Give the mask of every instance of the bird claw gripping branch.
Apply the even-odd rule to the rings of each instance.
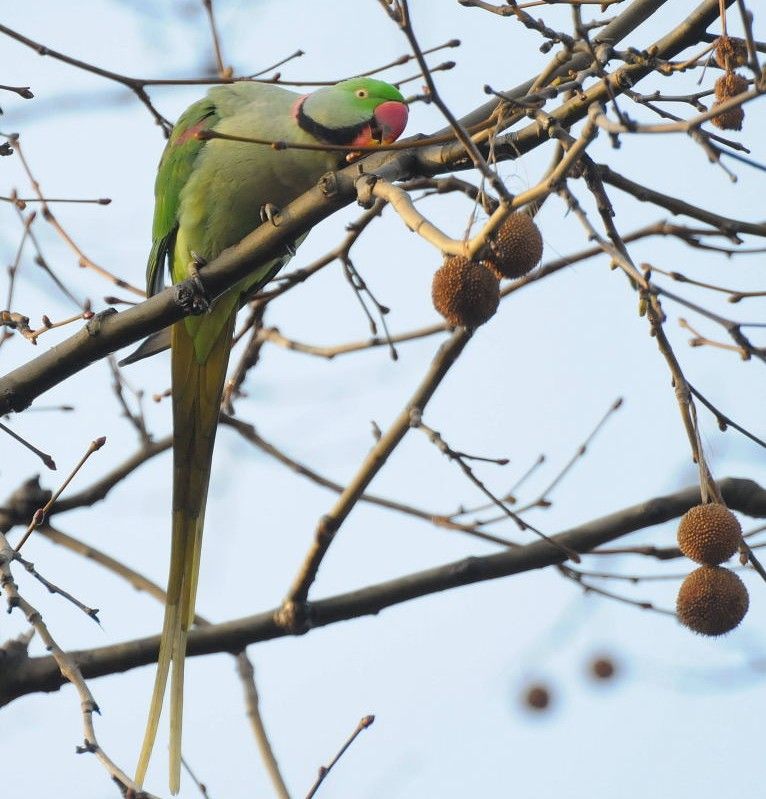
[[[193,259],[188,266],[189,277],[184,281],[176,285],[176,302],[187,314],[200,315],[209,311],[211,306],[211,301],[199,275],[199,269],[207,264],[206,260],[192,252]]]

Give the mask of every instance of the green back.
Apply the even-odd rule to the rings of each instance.
[[[152,296],[163,288],[163,268],[167,258],[172,258],[178,226],[178,215],[181,191],[191,175],[196,159],[206,142],[195,137],[197,131],[214,127],[220,119],[212,98],[207,96],[189,107],[179,119],[167,144],[160,162],[155,183],[155,206],[152,233],[152,245],[147,266],[147,293]]]

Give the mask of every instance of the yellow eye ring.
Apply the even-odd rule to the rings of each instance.
[[[362,99],[366,99],[369,95],[368,91],[365,89],[361,88],[356,90],[355,95],[357,98]]]

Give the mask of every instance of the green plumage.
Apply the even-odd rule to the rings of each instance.
[[[178,222],[178,209],[181,190],[191,175],[197,155],[204,145],[203,141],[190,134],[193,129],[212,128],[220,120],[211,97],[206,97],[188,108],[178,120],[169,140],[159,165],[155,188],[155,207],[152,234],[152,248],[148,261],[146,278],[149,293],[154,294],[162,287],[164,263],[173,250]]]
[[[373,141],[376,130],[384,141],[397,138],[407,117],[399,92],[388,84],[368,79],[356,79],[317,91],[301,102],[301,96],[276,86],[243,82],[213,88],[181,116],[161,158],[156,183],[153,240],[147,268],[147,287],[152,294],[163,286],[163,268],[166,261],[174,284],[189,278],[189,265],[196,260],[210,261],[226,248],[238,242],[261,223],[261,210],[267,203],[281,208],[316,183],[322,174],[339,166],[344,153],[293,149],[277,150],[268,146],[214,139],[201,141],[196,134],[203,129],[268,140],[315,144],[346,137],[349,143]],[[184,663],[187,634],[193,620],[207,492],[221,396],[227,368],[236,313],[244,297],[261,287],[289,258],[285,257],[260,264],[255,261],[251,274],[215,300],[207,313],[179,321],[172,328],[172,398],[174,425],[174,453],[171,556],[166,605],[155,684],[136,776],[137,786],[142,786],[157,732],[169,672],[171,676],[170,751],[170,790],[176,794],[180,786],[181,730]],[[380,105],[394,106],[393,115],[374,117]]]

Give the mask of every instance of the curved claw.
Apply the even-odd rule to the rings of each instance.
[[[188,266],[188,279],[175,285],[176,293],[176,301],[187,314],[199,315],[209,311],[211,307],[210,299],[199,275],[199,269],[208,262],[196,253],[192,252],[192,260]]]
[[[260,209],[260,218],[263,223],[270,222],[274,227],[278,226],[278,217],[280,210],[277,206],[271,203],[265,203]]]

